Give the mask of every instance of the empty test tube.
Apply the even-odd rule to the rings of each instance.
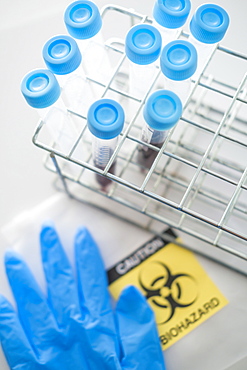
[[[157,61],[161,51],[161,36],[158,30],[153,26],[146,24],[139,24],[132,27],[127,34],[125,42],[125,49],[127,57],[129,60],[129,90],[130,94],[137,98],[142,98],[151,84],[157,71],[155,61]]]
[[[28,104],[32,107],[36,109],[40,116],[40,117],[47,127],[51,136],[62,152],[68,153],[71,149],[77,138],[77,131],[73,124],[73,122],[67,112],[67,110],[60,96],[60,87],[56,78],[51,71],[44,69],[38,69],[32,71],[25,75],[21,83],[21,91]]]
[[[191,76],[195,73],[197,66],[197,53],[195,48],[190,42],[183,40],[176,40],[167,44],[162,51],[160,59],[160,64],[162,73],[164,76],[164,88],[172,91],[178,95],[184,107],[189,97],[191,90],[192,83]]]
[[[89,109],[87,119],[88,123],[88,127],[93,136],[92,145],[94,165],[99,169],[104,170],[110,159],[118,143],[118,138],[123,128],[125,117],[123,108],[119,103],[111,99],[100,99],[93,103]],[[112,181],[108,178],[96,173],[96,180],[101,186],[104,191],[111,182]],[[116,161],[114,161],[109,170],[110,174],[115,174]]]
[[[89,84],[86,79],[81,63],[82,59],[81,53],[76,42],[72,37],[65,35],[60,35],[53,37],[46,42],[43,48],[43,58],[46,64],[47,68],[51,70],[56,76],[59,83],[62,88],[62,94],[64,102],[69,109],[79,114],[85,115],[93,100],[93,94]]]
[[[189,15],[191,8],[191,4],[190,0],[167,0],[169,1],[161,0],[156,0],[153,10],[153,19],[154,17],[153,25],[158,28],[161,34],[163,46],[172,41],[177,39],[182,30],[182,28],[186,21]]]
[[[190,24],[190,30],[191,34],[189,37],[189,41],[196,47],[198,55],[198,64],[196,72],[193,78],[198,79],[204,69],[206,64],[213,52],[218,42],[222,40],[228,28],[229,24],[229,17],[226,11],[221,7],[217,5],[211,4],[204,4],[197,9],[192,18]]]
[[[178,96],[174,93],[168,90],[158,90],[150,95],[144,106],[143,113],[144,120],[145,120],[141,136],[141,140],[145,143],[151,144],[157,148],[161,148],[171,128],[172,128],[176,125],[180,118],[182,113],[182,105]],[[145,145],[141,145],[138,149],[137,161],[143,168],[151,168],[152,165],[158,153],[159,152]]]
[[[65,9],[64,20],[68,33],[77,40],[77,42],[83,56],[83,66],[87,74],[92,78],[100,81],[104,83],[108,82],[112,70],[111,66],[101,31],[102,25],[102,19],[98,7],[92,1],[86,0],[80,0],[72,3]]]

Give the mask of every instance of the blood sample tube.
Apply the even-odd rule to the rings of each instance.
[[[43,48],[43,58],[46,64],[47,68],[51,70],[56,76],[59,83],[62,88],[62,95],[64,102],[69,109],[79,114],[85,115],[93,100],[93,94],[88,82],[87,81],[81,64],[82,58],[81,53],[76,42],[72,37],[65,35],[60,35],[53,37],[46,42]]]
[[[160,59],[161,70],[164,76],[164,88],[172,91],[178,95],[184,107],[186,103],[190,94],[192,85],[191,76],[195,73],[197,66],[197,53],[195,48],[190,42],[183,40],[176,40],[167,44],[162,51]]]
[[[150,95],[146,103],[145,103],[143,111],[144,123],[141,136],[141,140],[145,143],[151,144],[157,148],[161,148],[168,134],[169,130],[175,126],[181,117],[182,111],[182,104],[178,96],[174,93],[168,90],[158,90]],[[158,153],[159,152],[145,145],[141,145],[138,149],[137,161],[141,165],[143,169],[151,167]]]
[[[205,4],[199,7],[198,7],[191,20],[190,25],[190,30],[191,34],[189,37],[189,41],[196,47],[198,55],[198,66],[193,78],[198,79],[205,67],[205,65],[209,59],[218,42],[222,40],[228,28],[229,24],[229,17],[226,11],[221,7],[217,5],[213,4]]]
[[[190,0],[156,0],[153,10],[153,16],[154,20],[153,25],[158,28],[161,34],[163,46],[175,39],[177,39],[189,15],[191,8],[191,4]]]
[[[111,99],[101,99],[94,102],[89,109],[87,117],[88,127],[93,136],[92,145],[93,161],[95,166],[100,169],[104,170],[110,159],[117,145],[119,136],[123,128],[125,117],[123,108],[119,103]],[[96,174],[96,180],[100,185],[104,191],[112,181],[108,178],[99,174]],[[115,174],[116,161],[114,161],[109,170],[110,174]]]
[[[60,87],[56,78],[52,72],[46,69],[38,69],[32,71],[25,75],[21,83],[21,90],[24,97],[29,105],[37,110],[40,117],[47,127],[52,137],[59,149],[66,153],[70,151],[78,136],[78,133],[70,117],[67,113],[67,110],[60,96]]]

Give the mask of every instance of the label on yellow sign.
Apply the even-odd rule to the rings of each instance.
[[[152,239],[116,265],[108,271],[108,276],[110,287],[110,291],[116,300],[123,288],[128,285],[134,285],[140,289],[154,311],[155,312],[158,329],[163,349],[166,349],[190,332],[225,306],[228,302],[227,300],[209,277],[197,260],[195,254],[173,243],[168,243],[159,236]],[[172,231],[168,229],[167,233],[174,236]]]

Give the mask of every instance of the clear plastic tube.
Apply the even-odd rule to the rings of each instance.
[[[157,148],[161,148],[171,128],[172,128],[176,125],[180,118],[182,113],[182,104],[178,96],[174,93],[168,90],[157,90],[149,96],[144,106],[143,112],[144,122],[141,137],[142,142],[144,143],[151,144]],[[141,166],[142,171],[151,167],[159,151],[154,150],[146,145],[143,144],[138,147],[137,161]]]
[[[147,91],[147,90],[150,86],[153,79],[154,79],[155,75],[157,72],[156,64],[155,62],[147,65],[143,65],[132,63],[134,62],[129,61],[129,93],[135,97],[136,98],[141,99]]]
[[[162,41],[160,33],[154,26],[146,24],[139,24],[132,27],[127,33],[125,41],[125,50],[129,65],[129,93],[135,98],[142,99],[149,89],[157,71],[157,61],[161,52]],[[134,101],[129,101],[128,110],[128,121],[132,116],[136,109]]]
[[[164,77],[164,88],[168,90],[173,91],[179,97],[181,101],[183,106],[185,106],[190,95],[190,94],[192,87],[192,82],[190,78],[185,80],[177,81]]]
[[[95,96],[89,81],[86,78],[82,65],[80,65],[77,69],[69,74],[65,75],[57,75],[57,79],[59,83],[62,88],[62,97],[65,104],[69,110],[73,111],[78,114],[85,116],[90,106],[94,102]]]
[[[154,19],[153,24],[160,32],[162,37],[162,41],[163,47],[168,43],[178,38],[187,19],[189,15],[191,8],[191,4],[190,0],[171,0],[167,1],[161,0],[155,0],[153,10],[153,17]]]
[[[67,110],[62,99],[60,98],[51,106],[46,108],[40,109],[36,109],[40,117],[45,124],[51,136],[56,144],[63,153],[68,153],[72,148],[76,141],[78,137],[78,132],[74,123],[70,116],[68,115]]]
[[[30,72],[24,76],[21,85],[21,90],[24,97],[30,106],[36,109],[51,135],[56,144],[63,153],[68,154],[72,147],[75,143],[78,136],[77,130],[70,116],[68,115],[67,110],[60,96],[61,90],[55,75],[49,70],[45,69],[38,69]]]
[[[108,82],[112,74],[112,69],[107,50],[104,44],[103,36],[101,31],[102,25],[102,19],[98,8],[95,3],[88,0],[80,0],[72,3],[66,8],[64,16],[65,24],[70,35],[76,39],[79,47],[83,56],[83,66],[86,73],[90,78],[105,84]],[[97,94],[99,89],[95,89]]]
[[[104,45],[104,40],[103,35],[101,31],[100,30],[97,34],[87,39],[78,39],[76,40],[78,44],[80,50],[83,56],[85,51],[88,48],[89,44],[93,42],[93,43],[101,45]]]
[[[119,103],[111,99],[100,99],[92,104],[89,109],[87,119],[89,131],[93,134],[92,143],[92,152],[93,162],[96,167],[102,170],[104,170],[110,160],[118,142],[118,137],[123,128],[125,118],[123,109]],[[101,187],[102,190],[105,190],[111,182],[109,178],[96,173],[96,180]],[[108,172],[115,174],[116,161],[114,161],[110,167]]]
[[[191,34],[188,39],[188,41],[192,44],[193,44],[197,51],[198,59],[197,64],[197,68],[193,76],[193,79],[196,80],[199,78],[204,69],[207,62],[210,58],[212,55],[218,44],[218,43],[213,44],[209,44],[201,42],[193,37]]]
[[[107,84],[111,77],[113,69],[109,58],[109,54],[105,45],[102,33],[99,30],[99,33],[93,37],[87,40],[77,40],[79,47],[82,52],[83,57],[83,61],[82,61],[85,72],[89,77],[97,81]]]
[[[102,170],[104,170],[110,159],[118,143],[118,137],[108,140],[100,139],[95,136],[93,136],[92,143],[92,150],[93,162],[95,166],[96,167]],[[96,174],[96,181],[100,184],[103,189],[107,187],[111,182],[109,178],[101,176],[100,174]],[[115,173],[116,161],[114,161],[109,169],[109,173],[113,174]]]
[[[84,71],[81,63],[82,57],[76,41],[71,37],[67,35],[59,35],[53,37],[46,42],[43,48],[43,57],[47,66],[56,76],[62,90],[62,96],[67,108],[81,115],[85,115],[89,107],[93,100],[93,94],[89,84],[86,79]]]
[[[177,39],[182,31],[182,27],[176,28],[170,28],[164,27],[154,20],[153,21],[153,26],[157,28],[159,31],[161,35],[162,39],[162,45],[164,46],[168,43],[172,41]]]
[[[145,121],[144,123],[141,135],[141,139],[144,143],[151,144],[157,148],[161,148],[167,136],[169,131],[168,130],[160,131],[152,129]],[[138,155],[137,160],[140,165],[144,168],[151,168],[152,165],[158,153],[158,151],[156,151],[144,145],[140,145],[138,149]]]
[[[204,69],[207,62],[210,58],[213,52],[216,48],[218,44],[223,38],[228,28],[229,24],[229,17],[226,11],[221,7],[215,4],[203,4],[197,8],[191,20],[190,25],[190,30],[191,34],[189,37],[189,41],[194,45],[197,50],[198,56],[198,66],[193,78],[197,80],[200,76]]]
[[[185,106],[187,102],[191,92],[192,86],[191,76],[195,73],[197,66],[197,53],[195,47],[189,42],[185,40],[176,40],[167,44],[163,49],[161,55],[160,62],[161,70],[163,74],[164,88],[174,92],[179,97],[182,102],[183,106]]]

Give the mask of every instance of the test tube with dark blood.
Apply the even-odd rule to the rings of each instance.
[[[181,117],[182,111],[182,103],[178,96],[174,93],[168,90],[158,90],[152,94],[151,94],[144,106],[143,115],[145,122],[142,130],[141,139],[144,143],[151,144],[157,148],[161,148],[168,134],[169,130],[175,126]],[[137,158],[138,162],[142,167],[142,169],[151,168],[152,165],[159,151],[154,150],[143,143],[138,149],[138,153]]]
[[[125,116],[122,106],[117,102],[111,99],[100,99],[93,103],[89,109],[87,117],[88,127],[93,136],[92,142],[93,160],[95,166],[99,169],[104,170],[110,159],[118,143],[119,134],[120,134],[123,128]],[[96,173],[96,180],[101,186],[102,190],[105,190],[111,182],[111,180],[105,176]],[[109,169],[108,173],[115,174],[116,161],[114,161]]]

